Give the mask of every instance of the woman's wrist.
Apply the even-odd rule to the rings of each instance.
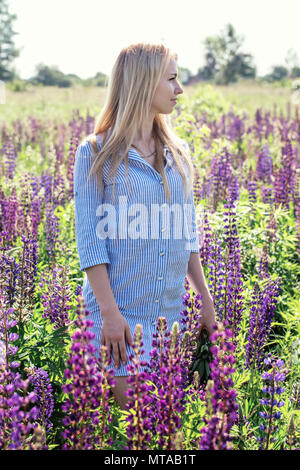
[[[118,304],[112,304],[104,307],[100,308],[102,317],[105,319],[106,318],[113,318],[117,320],[118,319],[122,316],[117,305]]]
[[[210,292],[208,288],[207,287],[203,287],[200,292],[201,296],[202,296],[202,300],[212,300],[212,297]]]

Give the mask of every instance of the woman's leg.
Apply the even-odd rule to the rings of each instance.
[[[115,398],[121,409],[124,410],[126,409],[126,403],[128,402],[128,398],[125,394],[129,387],[129,385],[126,380],[129,376],[116,376],[113,378],[117,381],[114,387],[112,387],[112,391]]]

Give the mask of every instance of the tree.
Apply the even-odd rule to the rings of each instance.
[[[241,46],[244,41],[244,37],[238,37],[233,26],[231,24],[227,24],[220,35],[209,37],[205,39],[204,43],[206,50],[205,59],[206,57],[206,64],[200,72],[203,77],[214,78],[217,84],[223,84],[227,85],[231,82],[236,82],[239,77],[251,78],[255,78],[256,74],[256,69],[252,62],[253,58],[251,54],[247,54],[240,51]]]
[[[0,79],[4,81],[11,81],[16,77],[15,71],[11,69],[11,64],[15,58],[19,56],[20,50],[16,49],[14,45],[13,38],[17,33],[13,31],[12,26],[13,21],[17,18],[15,14],[10,14],[8,10],[8,6],[6,0],[0,0]]]
[[[287,68],[281,65],[277,65],[272,67],[272,71],[270,75],[270,78],[274,81],[279,81],[285,78],[289,75],[289,72]]]
[[[36,75],[30,79],[30,81],[41,84],[45,86],[72,87],[72,80],[66,76],[55,66],[50,67],[41,63],[36,66]]]
[[[207,45],[207,51],[205,55],[206,65],[198,70],[198,75],[200,79],[207,80],[213,79],[215,77],[217,66],[216,59],[213,53],[210,49],[210,45]]]
[[[292,79],[296,78],[300,78],[300,67],[298,66],[296,66],[292,68],[290,72],[290,76]]]

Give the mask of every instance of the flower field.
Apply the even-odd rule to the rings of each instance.
[[[82,139],[93,131],[97,116],[74,109],[68,121],[60,122],[31,115],[22,121],[17,119],[9,123],[0,122],[0,449],[55,450],[294,450],[299,448],[299,377],[298,372],[300,289],[300,112],[296,106],[288,105],[285,110],[257,108],[253,114],[232,106],[220,95],[209,87],[201,88],[188,98],[182,96],[171,118],[177,134],[188,142],[196,172],[194,195],[198,224],[201,262],[215,306],[217,325],[210,340],[203,334],[198,344],[195,338],[201,310],[201,294],[195,294],[186,278],[186,293],[182,299],[181,320],[170,328],[162,316],[158,322],[149,363],[142,363],[140,358],[143,347],[143,330],[136,325],[129,374],[129,402],[126,410],[121,410],[111,395],[115,377],[107,362],[105,346],[97,361],[89,327],[91,322],[82,297],[83,274],[80,270],[75,240],[74,217],[73,176],[75,151]]]

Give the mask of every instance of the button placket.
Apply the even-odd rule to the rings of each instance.
[[[165,270],[166,260],[165,262],[166,248],[162,247],[164,246],[162,245],[166,243],[166,239],[164,239],[160,238],[159,260],[158,272],[161,273],[157,275],[157,280],[161,281],[165,278],[161,274],[162,272],[163,274]],[[162,291],[163,283],[159,282],[158,287],[158,292],[155,293],[154,302],[158,307],[158,303],[159,304]],[[159,232],[162,233],[166,231],[166,227],[162,227]],[[160,185],[164,184],[162,177],[159,181]],[[156,326],[156,321],[152,321],[152,326]]]

